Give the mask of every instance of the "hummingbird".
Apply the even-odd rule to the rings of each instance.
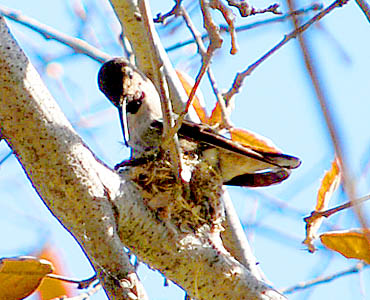
[[[131,160],[139,160],[149,151],[159,148],[162,140],[163,122],[160,97],[153,83],[139,70],[123,58],[115,58],[104,63],[98,72],[98,84],[100,89],[110,101],[118,109],[125,145],[131,147]],[[251,147],[245,146],[218,133],[207,124],[197,123],[185,119],[178,132],[181,146],[189,144],[180,141],[191,141],[192,147],[199,155],[199,159],[205,160],[220,171],[224,185],[255,187],[267,186],[279,183],[288,178],[292,169],[297,168],[301,163],[299,158],[286,154],[256,150]],[[183,148],[187,146],[182,146],[184,151],[190,150]]]

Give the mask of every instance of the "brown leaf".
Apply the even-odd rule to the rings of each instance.
[[[198,89],[192,101],[192,105],[194,108],[201,122],[208,124],[209,119],[206,112],[204,106],[200,103],[204,103],[203,98],[201,93]],[[192,88],[194,84],[194,80],[188,75],[186,73],[179,70],[175,70],[181,83],[188,96],[190,95]]]
[[[230,131],[231,139],[234,141],[238,142],[244,146],[246,146],[258,151],[273,153],[282,153],[282,151],[275,146],[272,141],[258,134],[244,129],[236,128],[230,128],[229,131]]]
[[[352,258],[359,259],[364,261],[368,264],[370,264],[370,245],[366,237],[363,229],[353,229],[349,231],[340,231],[330,232],[324,233],[320,235],[320,240],[324,246],[341,254],[347,258]],[[369,228],[368,231],[369,234]]]
[[[49,261],[33,257],[17,257],[15,258],[4,258],[0,260],[0,299],[15,300],[24,298],[33,293],[37,288],[45,276],[53,271],[53,266]]]
[[[317,199],[315,209],[309,217],[305,218],[306,226],[306,237],[302,244],[307,245],[309,252],[313,253],[316,250],[312,242],[317,238],[317,232],[320,227],[324,217],[319,214],[318,212],[327,210],[328,205],[331,197],[334,192],[338,187],[340,183],[341,175],[339,166],[336,158],[333,162],[330,170],[326,172],[323,178],[317,195]]]

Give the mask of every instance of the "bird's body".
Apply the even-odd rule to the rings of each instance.
[[[119,110],[125,140],[132,150],[132,159],[138,159],[150,151],[160,147],[162,138],[162,114],[159,96],[152,82],[134,67],[121,58],[116,58],[105,63],[99,73],[99,87],[107,97]],[[243,186],[266,186],[281,182],[289,176],[290,170],[300,165],[300,160],[292,156],[280,153],[274,153],[257,150],[242,145],[219,134],[206,125],[185,120],[178,132],[180,139],[191,140],[190,146],[197,149],[181,149],[185,151],[196,151],[199,155],[199,159],[206,161],[212,166],[220,171],[224,184]]]

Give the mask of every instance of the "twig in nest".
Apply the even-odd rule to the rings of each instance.
[[[163,131],[164,143],[162,143],[162,147],[166,147],[170,151],[172,164],[172,168],[175,175],[178,183],[182,183],[180,174],[182,169],[180,157],[180,152],[178,140],[176,134],[170,135],[169,133],[174,123],[172,116],[172,106],[168,96],[167,81],[166,83],[165,77],[162,72],[163,68],[163,64],[162,64],[157,60],[155,55],[151,55],[152,60],[153,70],[157,70],[157,72],[154,72],[155,80],[155,84],[157,88],[159,88],[161,100],[161,105],[163,117]],[[154,41],[152,32],[154,29],[153,24],[149,18],[150,11],[146,4],[146,0],[140,0],[139,3],[139,7],[145,24],[148,29],[148,35],[153,51],[157,51],[158,48]],[[178,5],[180,5],[181,1],[178,1]],[[170,138],[166,137],[170,136]]]

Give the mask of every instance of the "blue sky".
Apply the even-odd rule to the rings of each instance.
[[[301,242],[304,238],[304,224],[302,220],[313,209],[321,177],[329,167],[334,154],[326,126],[301,58],[297,41],[291,41],[255,70],[245,81],[242,91],[236,98],[236,108],[232,115],[232,120],[236,126],[253,130],[271,139],[287,153],[300,157],[304,164],[294,172],[289,180],[277,186],[261,189],[229,188],[230,193],[262,269],[277,288],[290,286],[322,274],[337,272],[356,262],[321,248],[313,255],[305,251]],[[320,70],[321,80],[333,112],[356,185],[358,197],[369,193],[369,166],[370,134],[369,126],[370,46],[369,38],[370,25],[354,1],[341,8],[337,8],[318,25],[313,26],[306,34],[312,46],[311,50]],[[127,157],[129,151],[124,148],[116,111],[98,90],[96,80],[99,64],[82,55],[73,55],[70,50],[54,41],[48,41],[24,26],[8,21],[13,33],[37,69],[63,111],[90,148],[110,167]],[[41,202],[13,156],[0,166],[0,241],[0,256],[24,255],[37,250],[46,240],[60,248],[72,277],[86,278],[92,275],[92,270],[75,242],[53,218]],[[71,11],[74,1],[22,1],[0,0],[0,4],[19,10],[23,13],[72,36],[80,36],[113,56],[123,55],[116,38],[120,28],[105,0],[88,0],[82,1],[88,12],[86,24],[82,24]],[[224,36],[223,49],[214,57],[212,67],[220,89],[228,90],[237,72],[244,70],[282,39],[285,34],[291,31],[291,24],[286,21],[237,34],[241,52],[234,56],[229,55],[230,41],[228,36]],[[352,275],[318,287],[313,290],[290,295],[288,299],[366,299],[369,293],[370,275],[368,270],[361,275]],[[167,287],[163,287],[163,277],[141,265],[138,272],[152,300],[183,299],[183,292],[172,283]],[[188,46],[168,53],[175,66],[194,77],[199,70],[199,60],[194,46]],[[328,224],[344,229],[359,226],[350,210],[330,219]],[[173,35],[157,26],[166,47],[191,36],[183,26]],[[216,100],[205,77],[201,88],[210,112]],[[161,1],[152,6],[153,14],[169,11],[174,1]],[[243,21],[236,12],[238,25],[269,17],[268,15],[252,17]],[[340,190],[333,199],[333,205],[347,200]],[[0,143],[0,158],[5,157],[9,151],[5,143]],[[53,66],[60,67],[61,73],[54,78],[50,72]],[[90,299],[96,300],[106,299],[101,291]],[[199,12],[193,18],[201,31]],[[259,1],[255,6],[266,7],[271,2]],[[286,203],[288,208],[281,207],[273,199]],[[309,2],[302,2],[300,6],[308,6]],[[282,3],[282,10],[286,12],[286,5]],[[368,206],[363,209],[369,215]],[[325,0],[325,7],[331,3]]]

